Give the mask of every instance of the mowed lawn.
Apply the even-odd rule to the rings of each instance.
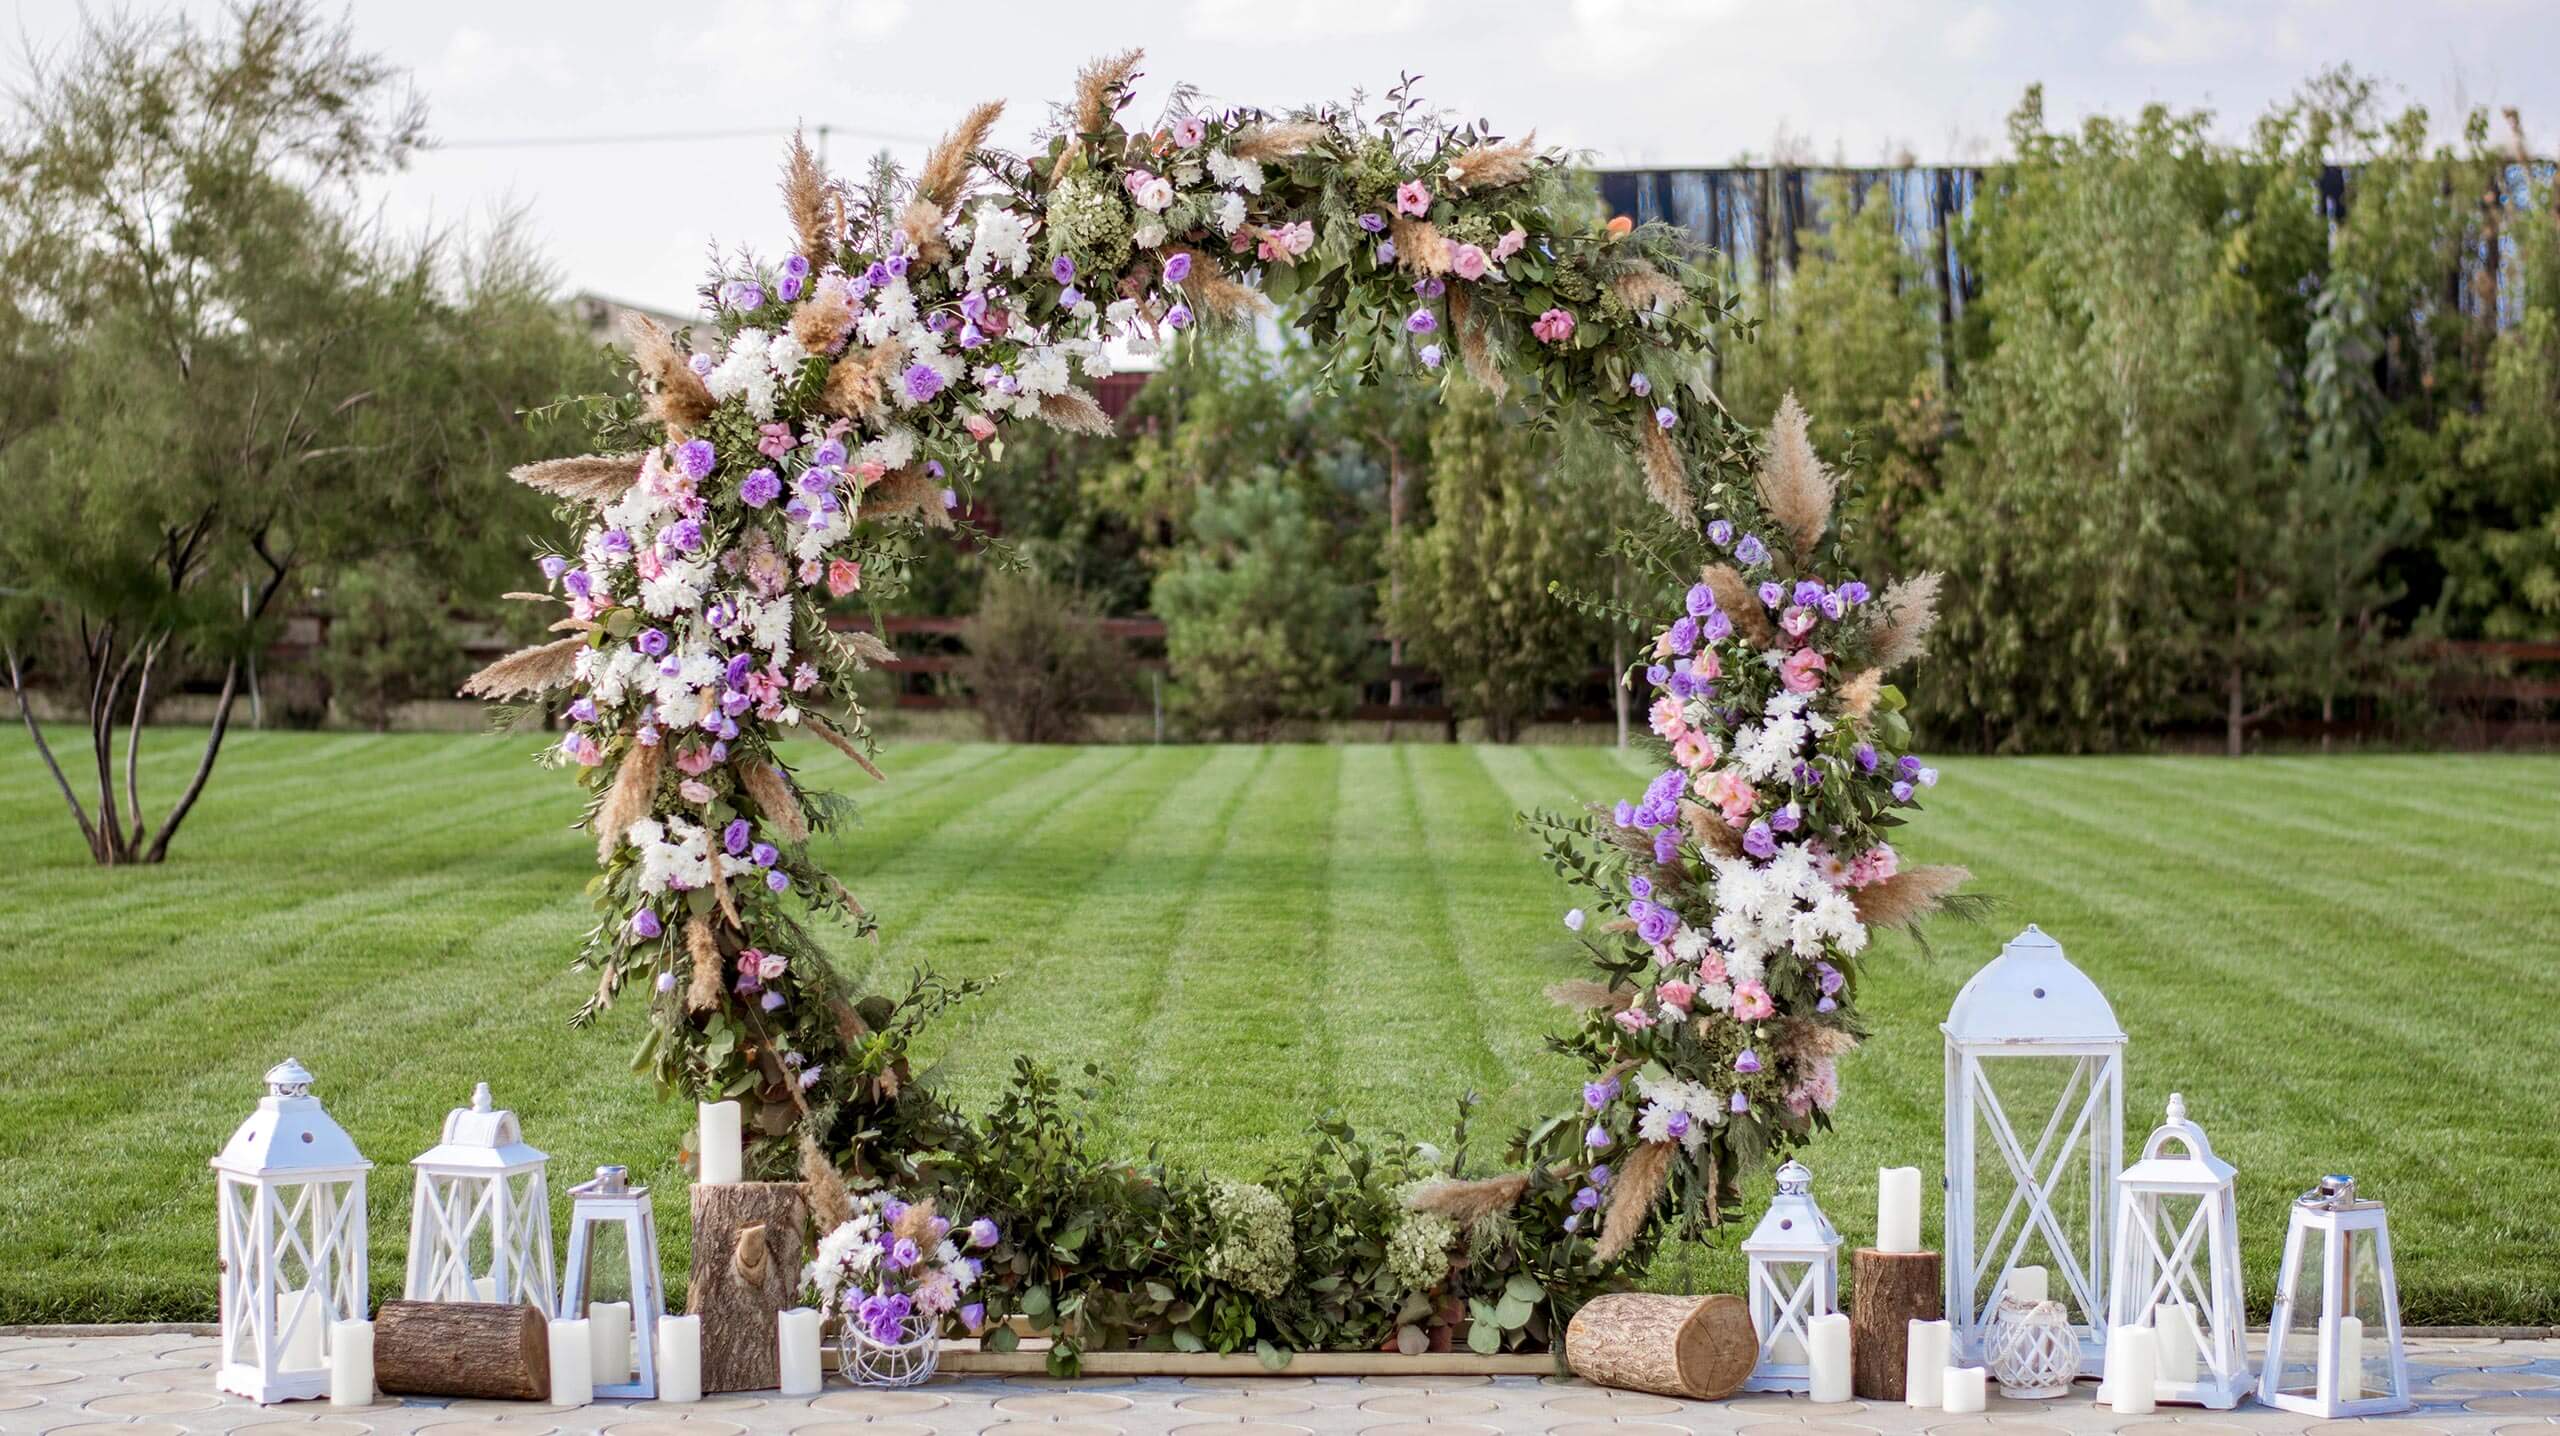
[[[1853,1244],[1869,1237],[1878,1165],[1940,1165],[1939,1023],[1961,981],[2027,921],[2043,925],[2108,991],[2129,1034],[2128,1150],[2177,1089],[2239,1172],[2248,1285],[2264,1307],[2288,1200],[2323,1172],[2348,1170],[2390,1204],[2409,1319],[2433,1322],[2560,1322],[2560,1022],[2552,939],[2560,929],[2560,759],[2413,755],[2359,758],[1954,760],[1904,847],[1913,859],[1966,862],[2003,908],[1987,928],[1941,925],[1930,958],[1897,936],[1872,953],[1863,1000],[1876,1037],[1848,1063],[1838,1129],[1809,1153],[1820,1195]],[[553,1158],[554,1193],[608,1160],[658,1187],[670,1269],[685,1260],[676,1146],[691,1113],[627,1071],[638,1011],[581,1034],[564,1024],[590,983],[564,967],[584,927],[592,855],[567,778],[533,768],[527,738],[240,733],[165,868],[94,871],[23,737],[0,738],[0,972],[0,1322],[208,1317],[215,1297],[210,1156],[255,1101],[264,1068],[290,1054],[309,1064],[331,1109],[373,1159],[374,1284],[396,1287],[406,1244],[407,1159],[433,1143],[441,1115],[484,1079]],[[860,793],[864,823],[827,841],[826,858],[884,918],[878,945],[839,943],[839,962],[871,983],[901,983],[916,965],[1004,979],[937,1032],[938,1081],[973,1108],[997,1093],[1018,1055],[1110,1075],[1099,1124],[1118,1146],[1242,1176],[1301,1152],[1309,1120],[1338,1109],[1371,1133],[1443,1138],[1461,1092],[1482,1093],[1477,1148],[1572,1096],[1579,1075],[1541,1047],[1557,1016],[1540,991],[1578,968],[1558,917],[1570,900],[1513,813],[1634,793],[1646,763],[1609,749],[1461,747],[913,747],[892,749],[881,787],[824,751],[802,754],[815,776]],[[1720,1248],[1677,1248],[1647,1276],[1658,1287],[1738,1289],[1737,1231]],[[152,733],[145,802],[164,804],[193,755],[188,733]]]

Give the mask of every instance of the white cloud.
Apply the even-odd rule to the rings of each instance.
[[[2117,48],[2127,58],[2150,65],[2205,65],[2240,59],[2247,47],[2251,27],[2225,13],[2199,6],[2195,0],[2143,0],[2143,24],[2121,35]]]
[[[1984,3],[1970,6],[1951,19],[1940,32],[1940,43],[1943,53],[1952,60],[1971,61],[1982,59],[1991,51],[2005,28],[2003,16],[1991,5]]]
[[[1283,37],[1312,39],[1397,34],[1418,30],[1427,16],[1430,0],[1196,0],[1188,7],[1187,28],[1190,34],[1207,38],[1243,40]]]

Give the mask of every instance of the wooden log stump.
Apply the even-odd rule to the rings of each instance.
[[[692,1245],[687,1312],[701,1317],[701,1380],[704,1393],[770,1389],[779,1385],[778,1313],[794,1304],[806,1258],[803,1237],[808,1220],[806,1193],[800,1183],[745,1182],[691,1187]]]
[[[374,1315],[376,1384],[387,1393],[546,1401],[551,1393],[547,1323],[542,1312],[530,1305],[393,1300],[383,1303]]]
[[[1861,1247],[1853,1255],[1852,1363],[1853,1393],[1863,1399],[1901,1401],[1905,1396],[1909,1320],[1937,1320],[1943,1314],[1939,1256],[1936,1252],[1890,1253]]]
[[[1720,1400],[1738,1391],[1755,1366],[1759,1342],[1744,1300],[1727,1294],[1692,1297],[1644,1293],[1611,1293],[1596,1298],[1576,1312],[1565,1333],[1568,1364],[1577,1375],[1596,1384],[1693,1399]]]

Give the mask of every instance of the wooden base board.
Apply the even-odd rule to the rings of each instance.
[[[1221,1354],[1117,1350],[1085,1352],[1079,1367],[1085,1377],[1196,1376],[1227,1377],[1291,1376],[1350,1377],[1396,1375],[1550,1376],[1559,1373],[1554,1355],[1546,1353],[1483,1355],[1467,1352],[1408,1355],[1372,1352],[1300,1352],[1276,1373],[1250,1353]],[[1045,1375],[1047,1344],[1027,1341],[1012,1352],[985,1352],[966,1342],[947,1343],[939,1357],[938,1370],[955,1375]]]

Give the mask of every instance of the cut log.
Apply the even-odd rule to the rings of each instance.
[[[1889,1253],[1863,1247],[1853,1254],[1852,1357],[1853,1394],[1867,1400],[1902,1401],[1905,1396],[1909,1320],[1938,1320],[1943,1313],[1939,1255],[1934,1252]]]
[[[1721,1400],[1739,1389],[1756,1364],[1758,1341],[1745,1301],[1728,1293],[1695,1297],[1640,1293],[1611,1293],[1596,1298],[1576,1312],[1565,1333],[1568,1364],[1577,1375],[1596,1384],[1683,1398]]]
[[[531,1305],[394,1300],[383,1303],[375,1314],[374,1352],[377,1385],[387,1393],[536,1401],[547,1401],[551,1393],[547,1323],[542,1312]]]
[[[808,1219],[805,1191],[800,1183],[746,1182],[691,1187],[692,1249],[687,1311],[701,1318],[701,1379],[704,1393],[770,1389],[780,1385],[777,1314],[794,1304],[806,1258],[803,1235]]]

